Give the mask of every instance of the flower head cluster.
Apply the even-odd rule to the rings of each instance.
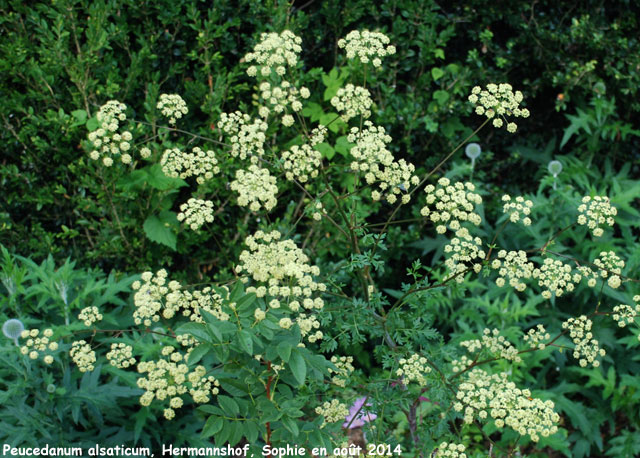
[[[395,46],[389,45],[390,39],[382,33],[365,30],[361,31],[354,30],[347,34],[345,38],[338,41],[338,46],[346,50],[346,55],[348,59],[358,58],[360,62],[366,64],[371,60],[375,68],[381,66],[381,57],[395,54],[396,50]]]
[[[96,360],[95,352],[92,350],[90,345],[84,340],[73,342],[72,347],[69,353],[75,364],[77,365],[80,372],[93,371]]]
[[[534,270],[532,276],[538,280],[538,285],[544,288],[542,295],[545,299],[550,299],[554,293],[558,298],[566,291],[570,292],[574,290],[576,284],[580,282],[582,276],[578,273],[572,273],[572,269],[570,265],[566,264],[559,260],[555,260],[550,258],[546,258],[541,267]]]
[[[244,58],[247,63],[255,62],[255,65],[250,66],[247,70],[247,74],[252,77],[257,75],[259,66],[261,76],[268,76],[274,72],[278,75],[283,76],[286,72],[286,66],[293,67],[297,64],[298,56],[302,49],[300,45],[302,40],[290,31],[286,30],[280,34],[276,33],[261,33],[260,42],[254,47],[253,52],[246,54]]]
[[[119,343],[114,343],[111,345],[111,349],[106,355],[107,360],[109,360],[111,365],[118,368],[127,368],[136,364],[136,360],[133,356],[133,348],[129,345],[121,342]]]
[[[309,335],[308,340],[314,341],[322,337],[321,330],[311,334],[311,329],[318,329],[320,324],[313,315],[306,316],[303,311],[323,308],[325,302],[319,297],[312,298],[314,295],[326,290],[326,285],[317,282],[312,278],[320,274],[319,267],[308,265],[309,259],[291,240],[280,240],[281,234],[277,231],[266,233],[258,230],[254,235],[246,238],[245,242],[249,249],[242,252],[239,257],[240,263],[235,270],[239,273],[244,272],[248,275],[242,280],[247,282],[250,278],[264,285],[248,287],[246,291],[255,293],[259,297],[269,296],[267,314],[270,310],[285,309],[297,316],[295,321],[299,326],[303,336]],[[282,328],[287,329],[294,324],[294,320],[286,316],[279,321]]]
[[[319,221],[321,220],[323,216],[327,215],[327,211],[326,210],[321,202],[312,202],[310,206],[311,207],[311,211],[312,217],[315,221]]]
[[[507,116],[528,118],[530,114],[527,108],[518,108],[523,99],[523,94],[519,91],[513,92],[512,86],[506,83],[502,83],[498,85],[492,83],[487,85],[485,91],[478,86],[474,87],[468,100],[476,106],[475,110],[478,115],[484,115],[488,118],[493,120],[494,127],[499,128],[503,126]],[[513,122],[507,122],[507,132],[514,133],[517,129],[517,125]]]
[[[77,318],[82,321],[86,327],[90,327],[92,324],[102,320],[103,316],[99,311],[99,309],[95,306],[90,306],[82,309]]]
[[[204,320],[201,311],[205,311],[213,315],[221,321],[229,321],[229,314],[223,311],[223,306],[227,301],[230,308],[235,308],[235,303],[229,301],[229,291],[227,287],[220,287],[219,293],[209,286],[201,290],[189,291],[181,289],[181,285],[177,281],[173,281],[169,283],[170,292],[166,296],[162,316],[167,319],[173,318],[179,311],[184,316],[195,322],[204,323]]]
[[[396,162],[392,154],[385,146],[392,141],[383,127],[374,126],[369,120],[364,122],[365,129],[353,128],[347,137],[348,141],[356,144],[351,148],[350,153],[355,160],[351,164],[351,170],[362,172],[368,185],[378,182],[378,189],[373,190],[371,194],[373,200],[380,200],[383,196],[391,204],[395,203],[398,195],[403,191],[406,193],[411,185],[419,184],[419,179],[414,173],[416,167],[402,159]],[[404,194],[401,199],[402,203],[409,203],[409,194]]]
[[[497,258],[492,261],[491,268],[498,270],[499,276],[496,281],[497,286],[503,287],[508,278],[509,285],[518,291],[522,292],[526,289],[526,285],[523,280],[533,277],[534,267],[533,263],[529,262],[525,251],[521,250],[517,251],[513,251],[499,250]]]
[[[463,444],[458,444],[452,443],[442,442],[438,447],[436,452],[433,458],[466,458],[467,456],[464,452],[466,448]]]
[[[551,336],[546,330],[542,324],[538,324],[536,328],[531,328],[528,332],[524,337],[525,342],[528,342],[531,348],[536,348],[542,350],[546,347],[545,341],[549,341],[551,338]]]
[[[204,151],[198,147],[194,147],[191,153],[183,152],[176,148],[165,150],[161,160],[162,169],[164,174],[170,177],[185,179],[194,175],[198,184],[202,184],[220,172],[217,159],[214,152],[210,150]]]
[[[426,205],[421,210],[421,216],[428,217],[436,224],[436,231],[440,234],[445,234],[447,227],[455,232],[460,229],[463,222],[468,221],[477,226],[481,223],[481,218],[479,214],[475,212],[475,206],[482,204],[482,199],[479,194],[474,193],[475,187],[472,183],[468,182],[465,183],[459,182],[452,184],[448,178],[442,177],[438,181],[436,186],[430,184],[425,187],[426,199]]]
[[[142,282],[136,280],[132,285],[132,289],[136,291],[134,295],[134,303],[136,308],[133,314],[134,322],[138,325],[142,324],[147,327],[160,320],[159,313],[163,306],[162,301],[164,296],[169,292],[169,288],[165,286],[167,281],[167,271],[161,268],[154,277],[153,272],[144,272],[141,276]]]
[[[349,411],[345,404],[342,403],[336,399],[334,399],[330,402],[328,401],[323,403],[323,405],[316,407],[315,412],[318,414],[324,416],[325,422],[332,423],[341,422],[346,418],[349,413]]]
[[[528,434],[533,442],[539,442],[540,436],[547,437],[558,431],[557,424],[560,418],[558,414],[554,412],[554,403],[550,401],[543,401],[533,397],[528,389],[520,389],[513,383],[508,381],[506,373],[490,375],[481,369],[476,368],[469,372],[466,381],[460,384],[457,395],[458,402],[454,404],[454,410],[464,413],[464,423],[472,423],[476,416],[481,419],[493,418],[496,426],[501,429],[506,425],[522,435]]]
[[[357,87],[352,84],[348,84],[343,88],[338,89],[336,95],[331,99],[331,103],[341,115],[341,119],[346,122],[353,118],[361,115],[364,118],[368,118],[371,114],[370,110],[372,103],[370,92],[364,87]]]
[[[119,157],[122,163],[129,164],[132,162],[132,157],[129,152],[131,148],[132,135],[128,130],[118,134],[120,123],[126,120],[126,105],[114,100],[111,100],[101,107],[96,116],[100,127],[88,134],[88,139],[94,149],[90,153],[91,160],[99,160],[102,156],[102,161],[105,166],[109,167],[113,165],[113,157]]]
[[[396,374],[397,376],[402,377],[405,382],[408,383],[415,381],[421,386],[425,386],[427,382],[424,375],[431,372],[431,367],[427,365],[427,359],[419,354],[413,354],[408,359],[402,358],[399,360],[400,368],[397,369]]]
[[[633,323],[636,317],[640,316],[640,295],[636,295],[633,299],[636,303],[635,308],[631,306],[625,304],[621,304],[614,307],[612,317],[618,324],[621,328]]]
[[[304,144],[300,146],[294,145],[289,151],[285,151],[282,155],[284,162],[285,176],[289,181],[297,180],[302,183],[306,183],[310,178],[314,178],[318,176],[318,170],[322,161],[322,154],[308,144]]]
[[[531,200],[526,200],[521,196],[517,196],[513,202],[511,196],[504,194],[501,200],[505,203],[503,207],[503,213],[508,214],[511,222],[516,223],[521,220],[524,225],[529,227],[531,224],[531,220],[529,217],[533,203]],[[523,216],[522,221],[521,218],[521,213]]]
[[[175,125],[177,119],[181,118],[188,113],[188,108],[185,102],[180,95],[174,94],[161,94],[158,102],[156,108],[161,110],[162,115],[169,118],[168,122],[171,125]]]
[[[332,373],[336,374],[332,378],[332,382],[338,386],[345,387],[347,380],[351,373],[355,370],[352,364],[353,362],[353,357],[349,356],[344,356],[340,357],[334,356],[331,358],[331,362],[336,366],[337,370],[334,370],[330,368],[328,370],[330,374]]]
[[[504,336],[500,335],[500,331],[497,328],[492,330],[485,328],[481,339],[475,339],[461,342],[460,345],[467,348],[470,353],[486,350],[492,355],[511,361],[518,362],[522,361],[521,357],[518,355],[518,351]]]
[[[25,344],[20,348],[21,354],[30,356],[28,357],[34,360],[38,358],[40,354],[46,352],[47,350],[54,351],[58,349],[58,342],[51,342],[50,339],[53,335],[53,331],[50,329],[45,329],[40,336],[39,329],[31,329],[21,331],[21,337],[26,340]],[[54,358],[50,355],[45,355],[43,359],[46,364],[51,364]]]
[[[264,118],[268,117],[272,109],[277,114],[281,114],[286,112],[289,106],[293,112],[298,112],[302,110],[302,104],[299,97],[306,98],[310,97],[310,91],[306,88],[302,86],[299,90],[289,82],[283,81],[278,85],[273,85],[266,81],[261,83],[259,87],[261,97],[267,104],[259,109],[260,115]]]
[[[459,284],[464,280],[460,274],[467,269],[467,263],[471,263],[474,271],[478,274],[482,267],[481,263],[485,257],[485,253],[482,249],[482,242],[480,238],[471,236],[466,228],[462,228],[456,231],[456,236],[450,240],[449,244],[444,247],[444,251],[448,256],[444,263],[450,271],[452,275],[456,275],[456,280]]]
[[[621,279],[620,276],[625,265],[625,262],[612,251],[606,252],[602,251],[598,259],[594,260],[594,264],[600,269],[599,273],[602,278],[608,278],[608,283],[610,287],[615,289],[619,287],[621,283]]]
[[[562,324],[563,329],[568,329],[570,337],[575,345],[573,353],[574,358],[579,359],[579,363],[581,367],[585,367],[590,364],[597,368],[601,363],[595,358],[599,355],[604,357],[606,353],[604,349],[599,348],[599,344],[597,340],[593,338],[591,330],[593,322],[584,315],[577,318],[570,318]]]
[[[594,237],[600,237],[604,234],[603,226],[614,226],[614,218],[617,214],[617,209],[611,205],[609,198],[605,196],[597,196],[593,197],[585,196],[582,200],[582,204],[577,208],[580,213],[577,220],[578,224],[587,226],[592,233]]]
[[[310,132],[310,146],[314,146],[323,142],[328,134],[328,129],[324,125],[320,124]]]
[[[191,198],[188,201],[180,206],[180,212],[177,216],[178,221],[184,221],[190,228],[190,229],[195,231],[208,222],[213,222],[214,218],[213,213],[213,201]]]
[[[278,190],[276,183],[276,178],[270,175],[269,170],[265,168],[260,168],[256,165],[252,163],[247,170],[239,169],[236,173],[236,179],[230,183],[230,190],[238,192],[238,205],[243,207],[248,206],[251,211],[256,212],[263,208],[268,212],[275,207],[277,203],[276,197]]]
[[[234,157],[238,157],[243,160],[249,155],[253,164],[257,163],[259,159],[264,153],[264,145],[266,138],[265,133],[268,127],[267,123],[259,119],[252,120],[249,115],[237,111],[233,113],[222,113],[217,127],[222,130],[227,136],[231,147],[230,154]]]
[[[196,403],[205,403],[209,401],[209,395],[216,395],[219,391],[219,382],[212,376],[206,376],[206,369],[202,366],[198,366],[191,372],[184,361],[185,357],[171,346],[167,346],[162,349],[162,357],[156,361],[140,362],[137,367],[139,373],[147,375],[138,379],[137,385],[146,391],[140,398],[140,405],[149,406],[154,399],[161,401],[169,399],[169,407],[164,410],[164,417],[170,420],[175,417],[175,410],[183,406],[182,395],[189,392]]]

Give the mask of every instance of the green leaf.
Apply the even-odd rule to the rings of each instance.
[[[303,384],[305,380],[307,370],[305,361],[301,354],[296,349],[292,353],[289,361],[289,365],[296,380],[298,381],[299,385]]]
[[[217,399],[220,406],[227,415],[232,416],[236,416],[239,412],[239,407],[237,403],[230,397],[223,395],[217,395]]]
[[[348,141],[346,136],[341,136],[336,139],[335,150],[335,151],[339,153],[345,157],[347,157],[353,145],[353,144]]]
[[[197,346],[189,353],[188,362],[189,365],[195,364],[199,361],[208,353],[210,349],[209,345],[205,344],[201,344]]]
[[[211,340],[206,328],[203,324],[192,322],[183,324],[176,329],[176,334],[189,334],[196,338],[197,340],[206,342],[210,342]]]
[[[433,97],[438,103],[441,106],[443,106],[449,98],[450,96],[448,92],[443,90],[438,90],[434,92]]]
[[[292,347],[291,343],[286,341],[281,341],[277,346],[277,352],[280,357],[285,363],[289,361],[291,355],[291,351]]]
[[[435,67],[431,69],[431,74],[434,80],[435,81],[436,81],[442,77],[444,76],[445,72],[441,69],[437,67]]]
[[[253,342],[252,338],[251,333],[244,329],[239,331],[238,335],[241,347],[244,351],[250,355],[253,355]]]
[[[87,120],[86,125],[87,130],[91,132],[97,130],[100,126],[100,125],[96,118],[94,117]]]
[[[189,185],[183,179],[169,177],[165,175],[160,164],[155,164],[145,169],[148,175],[148,181],[149,185],[158,190],[164,191],[172,189],[175,189]]]
[[[295,420],[288,417],[282,417],[281,420],[283,424],[284,427],[292,434],[294,438],[298,436],[299,432],[299,430],[297,424]]]
[[[164,211],[156,215],[150,215],[145,221],[143,225],[143,229],[148,239],[152,241],[166,246],[175,251],[176,249],[177,236],[174,231],[175,223],[177,223],[176,213]]]
[[[328,158],[326,159],[330,160],[334,157],[336,152],[329,144],[325,143],[321,143],[314,146],[314,149],[321,153],[323,157]]]
[[[218,433],[222,429],[224,422],[221,417],[210,416],[207,420],[203,428],[201,436],[205,439],[214,435]]]

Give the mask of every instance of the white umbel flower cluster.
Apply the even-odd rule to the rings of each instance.
[[[377,183],[377,188],[372,191],[371,196],[373,200],[378,201],[384,197],[391,204],[395,203],[398,195],[405,191],[400,200],[405,204],[409,202],[409,196],[408,191],[411,185],[419,184],[419,179],[414,173],[416,167],[402,159],[396,162],[392,154],[385,146],[391,142],[391,138],[382,126],[375,126],[369,121],[365,121],[363,130],[353,127],[347,137],[348,141],[356,144],[350,150],[351,156],[355,159],[351,164],[351,169],[363,174],[368,185]]]
[[[403,378],[404,383],[409,383],[413,381],[417,382],[421,386],[426,386],[427,382],[425,374],[430,373],[432,369],[427,363],[427,358],[423,357],[416,353],[412,355],[407,359],[402,357],[399,361],[400,366],[396,371],[396,375]]]
[[[258,162],[259,158],[264,154],[264,145],[266,138],[265,133],[268,127],[267,123],[262,120],[258,119],[253,120],[249,115],[237,111],[233,113],[222,113],[217,126],[225,133],[231,146],[230,155],[244,160],[248,155],[254,164]]]
[[[273,85],[268,82],[262,82],[259,87],[261,97],[265,101],[265,105],[259,109],[260,116],[264,118],[268,117],[272,110],[277,114],[286,114],[288,107],[294,112],[300,112],[302,109],[302,103],[298,97],[307,98],[310,96],[310,92],[307,88],[303,87],[299,90],[287,81],[283,81],[278,85]]]
[[[274,73],[282,77],[286,72],[286,66],[293,67],[298,63],[298,56],[302,49],[300,45],[303,40],[290,31],[286,30],[280,34],[276,33],[261,33],[260,42],[254,47],[253,52],[246,54],[244,60],[249,63],[255,62],[255,64],[250,66],[247,70],[247,74],[252,77],[255,77],[259,71],[262,76],[268,76]]]
[[[180,206],[180,212],[177,216],[178,221],[183,222],[188,225],[191,230],[196,231],[202,227],[206,223],[213,222],[214,218],[213,211],[213,201],[191,198]]]
[[[318,176],[320,166],[322,161],[322,154],[309,145],[305,144],[300,146],[294,145],[289,151],[285,151],[282,155],[284,162],[283,167],[284,167],[286,179],[290,181],[296,180],[302,183],[306,183],[310,178],[314,178]]]
[[[312,147],[323,142],[328,134],[328,130],[326,126],[320,124],[311,131],[309,140]]]
[[[72,347],[69,354],[76,365],[77,365],[80,372],[90,372],[94,370],[94,365],[96,361],[95,353],[87,342],[83,340],[73,342]]]
[[[169,400],[169,407],[164,410],[165,419],[172,420],[175,416],[175,409],[181,408],[184,403],[181,396],[189,392],[194,402],[199,403],[205,403],[211,400],[209,396],[219,394],[219,382],[212,376],[206,376],[207,370],[202,366],[198,366],[190,371],[185,361],[185,357],[171,346],[165,346],[162,350],[162,357],[155,361],[140,362],[137,367],[138,372],[147,375],[136,380],[138,387],[145,390],[139,401],[142,406],[149,406],[154,399],[161,401]]]
[[[78,316],[78,319],[83,322],[85,326],[89,327],[93,324],[97,322],[102,320],[103,316],[95,305],[82,309]]]
[[[501,200],[506,203],[503,206],[503,213],[509,215],[509,220],[513,223],[520,221],[526,226],[531,226],[531,220],[529,217],[533,203],[531,200],[526,200],[521,196],[517,196],[513,201],[511,196],[504,194]]]
[[[170,290],[166,285],[167,281],[167,270],[161,269],[154,276],[152,272],[144,272],[141,276],[142,281],[134,281],[132,285],[132,289],[137,292],[134,295],[134,304],[136,308],[133,313],[134,321],[136,325],[142,325],[149,327],[155,322],[159,322],[160,318],[159,313],[163,306],[162,302],[164,297]]]
[[[109,360],[110,364],[115,367],[120,368],[127,368],[136,364],[136,360],[133,356],[133,348],[129,345],[121,342],[119,343],[114,343],[111,345],[111,349],[106,355],[107,360]]]
[[[243,207],[248,206],[251,211],[256,212],[263,208],[268,212],[275,207],[277,203],[276,197],[278,190],[275,177],[271,176],[269,170],[265,168],[259,168],[257,165],[253,164],[246,170],[241,169],[236,172],[236,179],[230,183],[230,189],[238,193],[238,205]]]
[[[562,328],[569,330],[569,335],[575,345],[573,353],[574,358],[578,359],[581,367],[585,367],[590,364],[597,368],[601,363],[596,359],[598,355],[605,356],[605,350],[600,348],[597,340],[593,338],[592,330],[592,321],[584,315],[577,318],[570,318],[562,324]]]
[[[328,372],[331,374],[335,374],[332,378],[332,382],[336,385],[344,388],[349,377],[351,373],[353,373],[355,369],[353,365],[353,357],[349,356],[342,356],[340,357],[334,356],[331,358],[331,362],[338,368],[335,370],[328,368]]]
[[[491,355],[515,362],[521,362],[522,360],[518,353],[518,351],[504,336],[500,335],[500,331],[497,328],[492,330],[485,328],[481,339],[475,339],[461,342],[460,346],[467,348],[467,351],[471,353],[486,351]]]
[[[437,451],[432,456],[435,458],[467,458],[467,456],[464,452],[466,448],[463,444],[459,444],[443,442],[438,445]]]
[[[527,108],[518,108],[523,99],[523,94],[519,91],[513,92],[512,86],[506,83],[502,83],[498,85],[492,83],[487,85],[485,91],[478,86],[474,87],[468,100],[476,106],[475,110],[476,114],[485,116],[492,120],[494,127],[499,128],[507,122],[507,132],[514,133],[517,129],[517,125],[513,122],[508,122],[506,118],[508,116],[528,118],[530,114]]]
[[[214,152],[210,150],[204,151],[198,147],[194,147],[191,153],[180,151],[178,148],[166,149],[161,159],[161,165],[164,174],[170,177],[185,179],[194,176],[198,184],[202,184],[207,181],[213,178],[214,174],[218,174],[220,170],[217,159]]]
[[[593,198],[589,196],[584,196],[581,204],[578,208],[579,215],[577,221],[581,225],[586,225],[595,238],[603,235],[604,231],[603,227],[614,225],[614,218],[617,214],[617,209],[611,205],[609,198],[605,196],[594,196]]]
[[[373,103],[371,97],[370,93],[366,88],[347,84],[344,88],[340,88],[331,100],[331,105],[335,107],[343,121],[347,122],[354,117],[361,116],[365,119],[371,117],[371,107]]]
[[[436,186],[430,184],[425,187],[426,199],[426,205],[421,210],[421,215],[430,219],[436,226],[437,233],[444,234],[448,228],[453,231],[457,231],[461,228],[461,224],[468,221],[477,226],[481,223],[481,218],[479,214],[475,212],[475,207],[483,202],[479,194],[474,193],[475,187],[472,183],[468,182],[464,183],[460,182],[452,183],[447,177],[442,177],[438,181]]]
[[[525,342],[527,342],[531,348],[536,348],[542,350],[546,348],[545,342],[551,340],[551,335],[547,332],[545,328],[542,324],[538,324],[535,328],[531,328],[528,332],[524,337]]]
[[[559,298],[565,291],[572,292],[576,284],[581,281],[581,275],[577,273],[572,273],[572,269],[570,265],[566,264],[559,260],[555,260],[550,258],[545,258],[542,266],[534,270],[532,276],[538,280],[538,285],[544,288],[542,295],[545,299],[550,299],[554,293]]]
[[[314,315],[306,315],[304,310],[323,309],[324,301],[317,294],[326,291],[326,285],[315,281],[313,277],[320,274],[319,267],[309,265],[309,258],[290,240],[280,240],[281,234],[277,231],[266,233],[258,230],[254,235],[246,238],[245,243],[249,249],[242,252],[239,258],[240,263],[235,269],[237,273],[246,273],[243,281],[248,282],[249,278],[261,285],[248,287],[245,291],[254,293],[259,297],[269,296],[267,314],[272,310],[280,310],[290,316],[283,317],[289,319],[279,324],[286,329],[295,323],[288,317],[293,316],[303,335],[311,342],[322,338],[322,332],[318,330],[320,324]]]
[[[114,158],[119,158],[122,163],[129,164],[133,161],[130,152],[131,148],[132,134],[128,130],[118,134],[120,123],[126,121],[126,105],[117,101],[113,100],[101,106],[96,116],[100,127],[88,134],[88,139],[94,149],[89,153],[91,160],[98,160],[102,157],[102,163],[107,167],[113,166]]]
[[[53,335],[52,329],[45,329],[40,335],[40,330],[35,329],[21,331],[21,338],[26,340],[20,351],[23,355],[28,355],[30,359],[34,360],[38,358],[40,354],[46,352],[47,350],[54,351],[58,350],[58,343],[49,340]],[[47,364],[51,364],[53,361],[53,356],[49,355],[45,355],[43,361]]]
[[[547,437],[557,432],[557,424],[561,418],[554,410],[554,402],[533,398],[529,389],[520,389],[513,382],[509,382],[506,373],[495,374],[491,375],[480,369],[476,368],[469,372],[466,381],[460,384],[457,394],[458,401],[454,405],[455,410],[463,413],[464,423],[472,423],[475,417],[483,420],[489,417],[493,418],[496,427],[501,429],[506,425],[522,435],[529,435],[532,441],[537,442],[543,437]]]
[[[358,59],[361,63],[365,64],[371,61],[374,67],[379,67],[381,64],[381,57],[395,54],[396,50],[395,46],[389,45],[390,39],[382,33],[365,30],[361,31],[354,30],[347,34],[345,38],[338,41],[338,46],[346,51],[346,55],[348,59]]]
[[[482,247],[482,240],[478,237],[472,237],[466,228],[461,228],[454,234],[456,234],[444,248],[447,258],[444,263],[450,271],[452,275],[456,275],[456,282],[461,283],[465,280],[462,275],[459,275],[467,269],[467,264],[471,264],[473,270],[478,274],[481,270],[483,261],[486,255]]]
[[[504,286],[507,280],[510,286],[520,292],[526,290],[526,285],[523,280],[529,279],[533,276],[534,268],[533,263],[529,262],[525,251],[521,250],[517,251],[513,251],[499,250],[497,259],[492,260],[491,267],[498,271],[499,276],[496,281],[496,285],[500,287]]]
[[[327,423],[334,423],[343,421],[349,415],[349,411],[346,405],[334,398],[331,402],[327,401],[322,404],[324,405],[316,407],[315,412],[320,415],[322,415]],[[324,422],[321,427],[321,429],[324,425]]]
[[[618,326],[622,328],[626,326],[635,322],[635,318],[640,315],[640,295],[635,295],[633,299],[635,303],[636,301],[635,308],[631,306],[624,304],[617,305],[613,309],[612,317],[618,324]]]
[[[230,315],[223,310],[223,305],[227,302],[230,308],[235,307],[235,303],[229,301],[229,291],[227,287],[223,287],[219,288],[220,294],[210,287],[206,287],[201,290],[188,291],[181,289],[181,285],[177,281],[173,281],[168,284],[171,292],[166,295],[162,316],[167,319],[172,318],[181,311],[182,316],[189,317],[189,320],[204,324],[204,320],[201,311],[205,311],[211,314],[221,321],[229,321]]]
[[[607,282],[611,288],[616,289],[621,285],[621,280],[620,275],[622,274],[622,270],[625,266],[625,262],[612,251],[607,252],[603,251],[598,259],[594,260],[594,264],[600,269],[599,273],[602,278],[608,278]]]
[[[176,125],[176,120],[181,118],[188,113],[188,108],[185,102],[180,95],[174,94],[161,94],[158,102],[156,108],[161,111],[162,115],[168,118],[169,125]]]

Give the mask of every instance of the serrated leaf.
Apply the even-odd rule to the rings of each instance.
[[[289,360],[289,365],[296,380],[301,386],[304,382],[306,377],[307,368],[304,359],[300,353],[297,350],[293,351]]]
[[[241,348],[249,355],[253,355],[253,342],[252,338],[251,333],[245,329],[238,331],[238,336]]]
[[[292,434],[294,438],[298,436],[299,432],[299,429],[295,420],[288,417],[282,417],[281,420],[283,424],[284,427]]]
[[[289,361],[291,353],[292,346],[290,342],[284,341],[280,342],[277,346],[277,352],[280,357],[285,363]]]
[[[143,229],[148,239],[152,241],[166,246],[176,251],[177,236],[174,230],[174,221],[177,222],[176,213],[165,211],[155,215],[150,215],[145,221],[143,225]]]
[[[220,406],[226,414],[230,416],[236,416],[239,412],[239,407],[237,403],[230,397],[223,395],[217,395],[217,399]]]
[[[326,159],[330,160],[334,157],[336,152],[329,144],[325,143],[321,143],[314,146],[314,149],[321,153],[323,157],[328,158]]]
[[[155,164],[145,169],[148,175],[148,181],[149,185],[158,190],[165,191],[167,190],[180,188],[188,185],[185,181],[179,178],[173,178],[165,175],[160,164]]]
[[[194,348],[189,354],[188,359],[188,364],[192,365],[198,362],[209,352],[210,348],[207,344],[200,344]]]
[[[210,416],[207,420],[204,426],[202,431],[201,436],[205,439],[214,435],[218,433],[222,429],[224,422],[221,417]]]

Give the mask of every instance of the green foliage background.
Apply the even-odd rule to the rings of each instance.
[[[166,178],[158,167],[145,167],[128,176],[93,165],[83,147],[88,125],[101,104],[113,98],[126,102],[135,119],[155,125],[154,108],[160,93],[180,93],[191,109],[179,128],[205,136],[217,136],[214,126],[221,112],[251,109],[254,86],[240,60],[264,32],[290,29],[303,39],[301,83],[314,93],[306,115],[314,121],[326,116],[321,106],[358,69],[341,65],[337,40],[353,29],[380,29],[399,49],[384,72],[372,75],[376,121],[393,136],[392,153],[413,163],[423,175],[479,124],[466,99],[473,85],[507,81],[523,92],[532,115],[514,137],[496,129],[482,132],[483,152],[473,172],[484,200],[486,218],[496,222],[501,211],[500,194],[527,195],[538,206],[555,208],[526,231],[505,231],[497,241],[502,247],[542,246],[558,227],[564,227],[581,196],[592,192],[610,196],[620,211],[614,240],[596,244],[585,239],[585,230],[571,230],[553,250],[591,259],[604,249],[613,249],[626,259],[629,277],[640,271],[639,225],[640,131],[640,47],[638,41],[640,8],[635,1],[502,1],[436,2],[428,0],[287,2],[269,1],[75,1],[30,2],[0,1],[0,145],[0,244],[4,246],[0,298],[0,318],[20,317],[28,327],[40,323],[62,324],[77,309],[100,302],[112,323],[125,323],[133,273],[167,266],[176,278],[191,284],[231,278],[230,260],[238,258],[243,238],[261,226],[228,203],[210,231],[181,233],[171,211],[189,195],[184,182]],[[563,419],[564,436],[531,452],[533,456],[637,456],[640,452],[640,387],[637,339],[603,319],[597,336],[609,354],[601,369],[579,368],[558,351],[545,359],[533,354],[519,378],[551,394]],[[104,444],[131,441],[154,445],[161,439],[153,430],[159,420],[137,404],[135,383],[117,372],[100,381],[88,375],[78,379],[64,366],[64,382],[45,395],[51,382],[34,371],[15,377],[16,363],[2,350],[0,439],[5,442],[102,440]],[[469,339],[485,326],[511,330],[517,341],[522,326],[550,325],[593,309],[595,299],[590,291],[578,290],[571,298],[545,303],[534,292],[506,297],[492,282],[473,280],[416,297],[408,306],[417,308],[427,300],[434,309],[421,323],[408,321],[401,313],[391,314],[397,342]],[[376,280],[388,296],[398,299],[403,293],[398,281],[417,257],[430,266],[442,258],[442,243],[419,222],[391,228]],[[372,341],[381,338],[357,327],[368,322],[353,309],[324,348],[358,354],[358,367],[365,375],[377,371]],[[198,442],[203,413],[193,412],[163,426],[174,444]],[[311,257],[324,270],[332,272],[335,260],[348,257],[348,249],[328,238],[310,247]],[[598,300],[607,305],[630,302],[633,294],[604,288]],[[466,157],[456,155],[446,176],[467,179],[470,170]],[[386,220],[385,210],[363,203],[360,209],[372,224]],[[298,202],[276,208],[273,224],[290,220]],[[564,168],[552,193],[553,179],[545,169],[552,158],[562,161]],[[72,300],[62,302],[56,284],[62,279],[73,287]],[[416,217],[416,208],[403,208],[399,220]],[[59,428],[54,413],[61,419],[71,415],[74,423]],[[226,181],[211,184],[211,193],[226,189]],[[394,418],[399,438],[408,426]],[[479,430],[466,433],[481,441]],[[342,154],[338,145],[326,155]],[[335,283],[349,282],[337,273]],[[417,277],[422,265],[412,264]],[[173,133],[165,142],[179,141]]]

